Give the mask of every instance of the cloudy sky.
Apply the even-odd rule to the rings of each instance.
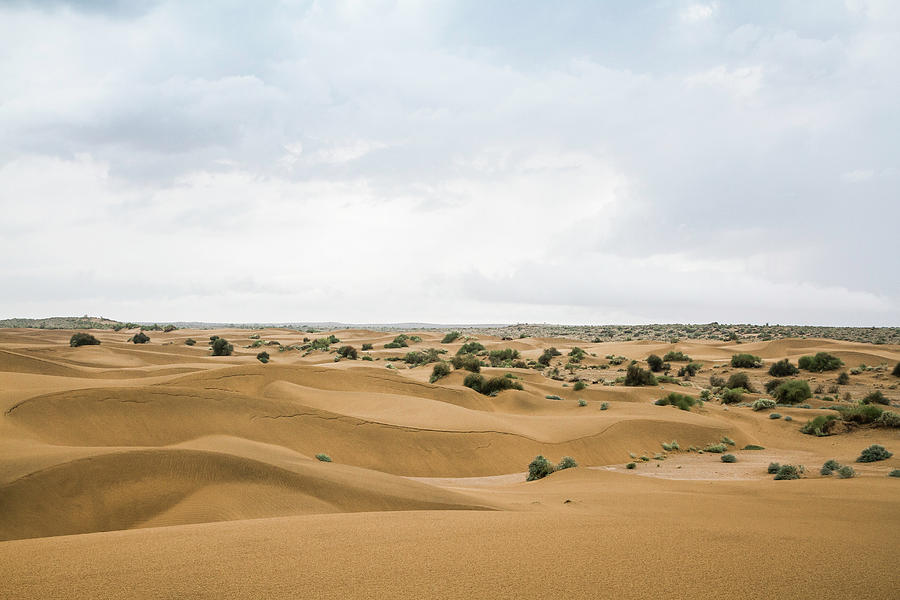
[[[93,314],[125,320],[568,323],[725,322],[873,325],[900,325],[900,3],[889,0],[746,2],[323,2],[4,1],[0,12],[0,317]]]

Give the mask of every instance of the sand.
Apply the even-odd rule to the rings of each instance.
[[[778,408],[795,421],[770,420],[767,413],[709,403],[690,412],[652,404],[668,391],[698,392],[712,374],[728,375],[730,354],[749,351],[769,361],[821,351],[833,352],[850,366],[900,361],[900,347],[809,339],[735,344],[701,341],[588,344],[564,339],[480,339],[489,349],[513,347],[532,359],[551,344],[564,352],[576,345],[591,353],[584,365],[604,365],[607,353],[638,359],[680,349],[705,365],[688,387],[634,388],[596,384],[578,392],[533,370],[484,368],[486,377],[514,373],[525,387],[488,398],[462,386],[462,372],[428,384],[431,367],[388,369],[386,359],[407,352],[382,348],[396,334],[358,330],[333,331],[343,344],[374,343],[373,361],[335,361],[331,353],[269,350],[271,364],[258,363],[249,330],[151,332],[151,343],[137,346],[125,342],[133,332],[97,331],[101,346],[68,348],[69,331],[0,329],[0,598],[453,598],[840,597],[895,598],[900,587],[900,479],[885,476],[900,465],[900,432],[867,428],[819,439],[797,431],[808,417],[829,412],[814,398],[812,409]],[[861,449],[876,442],[896,452],[888,461],[854,466],[860,476],[848,480],[820,477],[817,470],[827,458],[851,465]],[[581,466],[535,482],[524,482],[526,465],[537,454],[575,457]],[[855,377],[847,389],[857,398],[876,388],[900,403],[895,377],[875,370]],[[719,441],[724,435],[735,441],[736,464],[685,449]],[[807,465],[807,478],[777,483],[765,471],[771,461]],[[206,341],[210,335],[224,336],[236,346],[234,357],[210,357]],[[259,329],[261,339],[296,345],[311,334]],[[440,345],[441,333],[419,332],[424,340],[409,348],[441,347],[453,354],[462,342]],[[624,374],[623,365],[585,371],[608,380]],[[814,384],[830,385],[836,373],[802,374]],[[664,454],[660,444],[675,439],[683,450]],[[768,378],[763,370],[748,371],[759,389]],[[630,454],[652,458],[629,471]],[[323,451],[334,459],[329,463],[314,458]],[[750,443],[766,450],[739,450]]]

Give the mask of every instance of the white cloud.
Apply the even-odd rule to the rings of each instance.
[[[718,2],[713,2],[705,4],[698,3],[689,5],[682,10],[680,14],[681,19],[686,22],[693,23],[707,20],[713,17],[718,8]]]

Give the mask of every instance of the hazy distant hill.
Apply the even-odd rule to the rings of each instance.
[[[83,317],[52,317],[36,319],[24,318],[13,318],[0,320],[0,328],[28,328],[51,329],[111,329],[120,322],[100,317],[81,316]]]

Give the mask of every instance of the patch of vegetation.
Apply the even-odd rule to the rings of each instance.
[[[711,388],[720,388],[724,387],[726,382],[724,378],[716,375],[710,375],[709,382]]]
[[[461,335],[459,331],[453,331],[445,334],[440,343],[445,344],[452,343],[458,339]]]
[[[726,463],[733,463],[737,462],[737,458],[735,455],[731,454],[723,454],[721,457],[721,462]]]
[[[233,349],[233,345],[229,343],[226,339],[220,337],[215,340],[212,344],[212,356],[228,356],[232,355]]]
[[[776,413],[771,413],[769,416],[769,418],[774,420],[776,419],[780,419],[782,415],[780,413],[774,412]]]
[[[665,397],[656,401],[655,404],[661,406],[674,406],[686,411],[690,411],[693,406],[699,403],[697,399],[691,396],[672,392]]]
[[[786,415],[784,418],[785,421],[789,422],[793,420],[792,416],[790,415]]]
[[[361,347],[362,352],[363,351],[367,351],[375,349],[372,343],[363,343]]]
[[[670,451],[679,450],[680,446],[676,440],[667,443],[665,442],[661,443],[662,448],[666,451]]]
[[[774,479],[777,480],[793,480],[800,479],[800,476],[806,471],[802,465],[780,465],[776,473]]]
[[[776,462],[771,462],[773,463],[770,463],[767,469],[768,474],[773,474],[777,473],[780,468],[780,464]]]
[[[556,471],[560,471],[565,469],[574,468],[578,466],[574,458],[568,456],[564,456],[560,461],[556,467]]]
[[[270,356],[266,351],[262,351],[257,354],[256,357],[261,363],[266,364],[270,361]]]
[[[401,334],[396,336],[392,342],[385,344],[384,348],[388,349],[392,349],[408,347],[409,343],[409,336],[405,334]]]
[[[132,336],[131,341],[135,344],[144,344],[150,342],[150,337],[146,335],[143,331],[142,331]]]
[[[101,342],[94,336],[88,333],[82,332],[77,332],[70,337],[70,347],[78,347],[86,345],[100,345]]]
[[[669,351],[663,356],[662,360],[668,362],[691,362],[691,357],[687,355],[680,351]]]
[[[585,400],[581,399],[578,402],[578,406],[581,407],[585,407],[587,406],[587,402]]]
[[[846,371],[842,371],[837,377],[836,382],[839,385],[846,385],[850,383],[850,379],[849,375]]]
[[[635,363],[628,366],[624,382],[624,385],[629,386],[652,386],[657,385],[657,380],[650,371],[643,369]]]
[[[329,335],[329,336],[321,338],[316,338],[309,344],[308,349],[311,350],[320,350],[327,351],[332,344],[338,343],[341,341],[333,335]]]
[[[358,352],[355,347],[348,345],[340,347],[337,351],[337,355],[347,359],[354,360],[358,359]]]
[[[328,455],[324,453],[319,453],[315,455],[315,458],[323,462],[332,462],[332,458]]]
[[[600,410],[603,411],[608,410],[609,406],[609,402],[603,401],[600,405]]]
[[[193,346],[196,344],[196,340],[195,340],[191,338],[187,338],[189,339],[185,340],[185,345],[189,346]]]
[[[889,401],[880,390],[875,390],[864,397],[859,401],[863,404],[875,404],[888,405],[891,403]]]
[[[467,370],[473,373],[479,373],[481,369],[481,361],[473,355],[469,354],[461,355],[458,354],[452,358],[451,362],[455,370],[456,369],[462,369]]]
[[[491,350],[488,354],[488,359],[492,366],[503,366],[506,362],[506,366],[511,366],[511,362],[520,357],[519,351],[511,348],[505,348],[507,349],[495,350]]]
[[[632,470],[636,468],[636,463],[632,462],[630,462],[626,464],[626,468],[630,470]],[[898,476],[900,476],[900,470],[897,470]]]
[[[702,367],[702,363],[696,362],[691,362],[679,368],[678,375],[680,377],[694,377],[697,373]]]
[[[739,403],[743,401],[743,388],[738,388],[732,389],[728,388],[723,391],[721,396],[723,404],[734,404]]]
[[[762,366],[762,361],[760,357],[751,354],[743,353],[732,355],[731,362],[731,366],[735,368],[758,368]]]
[[[413,351],[409,352],[404,356],[403,361],[408,364],[415,366],[418,366],[435,362],[440,361],[440,353],[445,351],[432,348],[428,348],[421,351]]]
[[[584,390],[587,386],[586,385],[583,381],[578,381],[573,385],[573,390],[577,392],[578,391]]]
[[[562,400],[562,398],[560,396],[556,395],[547,395],[546,394],[545,399],[552,400]]]
[[[568,354],[571,362],[579,363],[587,354],[582,348],[577,347],[573,347]]]
[[[789,380],[781,383],[773,390],[772,394],[779,403],[786,404],[797,404],[812,397],[812,393],[807,382],[803,380]]]
[[[430,383],[434,383],[440,379],[450,374],[451,373],[451,369],[449,364],[442,361],[435,364],[433,368],[432,373],[430,377]]]
[[[798,365],[801,369],[813,372],[819,372],[835,370],[841,367],[844,363],[838,358],[826,352],[819,352],[813,356],[809,355],[801,357],[798,361]]]
[[[726,388],[733,389],[741,388],[749,392],[753,392],[754,389],[750,382],[747,374],[741,372],[732,374],[725,385]]]
[[[831,434],[833,429],[832,423],[837,421],[838,417],[835,415],[820,415],[806,422],[800,429],[801,433],[823,437]]]
[[[898,362],[895,366],[892,371],[892,375],[896,377],[900,377],[900,362]]]
[[[892,428],[900,428],[900,414],[890,411],[883,411],[877,422],[880,426]]]
[[[856,476],[856,472],[850,465],[845,465],[840,467],[837,472],[840,479],[845,479],[852,478]]]
[[[706,452],[715,453],[719,454],[724,453],[727,449],[726,445],[722,443],[718,443],[716,444],[710,444],[706,446],[703,450]]]
[[[743,447],[742,450],[749,450],[754,451],[759,450],[763,450],[766,448],[765,447],[753,444],[748,444]]]
[[[551,361],[553,357],[559,356],[562,354],[554,347],[550,347],[552,348],[545,349],[541,355],[538,359],[538,363],[544,366],[549,366]]]
[[[863,450],[860,455],[856,460],[856,462],[863,463],[875,462],[885,460],[892,457],[893,453],[887,450],[885,447],[878,444],[873,444]]]
[[[527,481],[532,481],[541,479],[553,473],[555,469],[552,463],[542,455],[537,455],[528,466],[528,472]]]
[[[770,409],[776,408],[776,403],[774,400],[767,398],[759,398],[751,405],[752,411],[760,411]]]
[[[721,440],[721,442],[729,445],[734,446],[736,445],[734,441],[730,437],[724,436]]]
[[[879,419],[883,413],[883,409],[876,405],[857,405],[853,406],[838,406],[832,407],[840,413],[842,419],[847,422],[851,422],[863,425],[873,423]]]
[[[795,375],[799,373],[799,369],[795,366],[786,358],[771,364],[768,374],[774,377],[786,377]]]
[[[900,469],[895,469],[891,471],[888,474],[889,477],[900,478]]]
[[[486,380],[482,375],[475,373],[471,373],[464,379],[464,386],[468,387],[484,395],[490,396],[495,395],[501,391],[510,389],[523,390],[522,384],[512,379],[505,377],[494,377]]]
[[[831,459],[824,463],[820,470],[820,474],[824,476],[829,476],[835,471],[841,468],[842,465],[835,460]]]
[[[668,369],[668,365],[665,364],[662,358],[654,354],[652,354],[647,357],[646,361],[648,365],[651,372],[661,372]]]

